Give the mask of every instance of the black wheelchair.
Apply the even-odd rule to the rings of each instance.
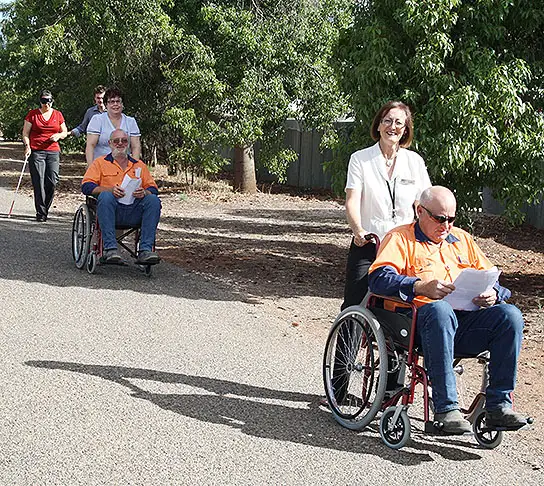
[[[91,196],[87,196],[86,201],[79,206],[73,218],[72,231],[72,254],[75,264],[78,269],[86,268],[90,274],[95,273],[98,265],[106,264],[103,255],[103,242],[96,212],[97,199]],[[143,265],[137,262],[138,252],[138,247],[140,236],[140,226],[130,226],[116,225],[116,238],[118,245],[127,251],[141,271],[147,276],[151,276],[153,265]],[[127,261],[122,261],[116,265],[127,265]]]
[[[339,314],[332,326],[326,344],[323,362],[323,376],[327,403],[336,421],[348,429],[363,430],[381,412],[378,431],[384,443],[391,448],[400,449],[409,442],[411,426],[407,411],[414,401],[416,387],[421,384],[423,391],[424,433],[443,435],[443,424],[430,420],[430,412],[433,408],[430,392],[432,385],[428,379],[422,355],[415,342],[416,330],[417,308],[411,303],[411,315],[385,310],[391,306],[407,304],[396,298],[370,294],[362,305],[349,307]],[[489,353],[485,352],[475,356],[456,356],[453,365],[455,373],[460,376],[464,371],[462,360],[474,357],[482,367],[480,388],[469,405],[459,410],[471,424],[476,441],[484,448],[493,449],[501,443],[505,429],[487,427],[485,420],[485,393],[488,383],[488,371]],[[527,425],[534,422],[529,417]]]

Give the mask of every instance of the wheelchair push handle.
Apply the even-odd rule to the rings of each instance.
[[[378,251],[380,244],[380,240],[378,236],[376,234],[372,233],[367,233],[364,237],[365,240],[370,242],[372,241],[375,243],[376,247],[376,252]]]

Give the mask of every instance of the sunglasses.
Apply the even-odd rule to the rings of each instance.
[[[110,143],[111,142],[114,144],[126,144],[128,143],[128,139],[126,138],[112,138],[114,139],[110,139]]]
[[[47,104],[52,103],[52,99],[50,98],[40,98],[40,102],[43,104]]]
[[[420,205],[428,214],[433,220],[440,224],[448,223],[449,224],[454,223],[455,219],[456,221],[456,216],[441,216],[435,215],[429,210],[425,207],[424,206]]]

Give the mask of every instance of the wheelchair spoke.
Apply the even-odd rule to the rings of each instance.
[[[374,325],[366,317],[366,311],[347,313],[331,330],[327,344],[324,361],[324,376],[327,395],[333,412],[341,423],[347,427],[358,429],[365,426],[376,412],[381,404],[381,398],[376,394],[384,393],[383,386],[379,386],[380,362],[380,352],[385,353],[385,344],[381,352],[377,339],[376,332],[380,333],[380,339],[383,340],[383,334],[378,324]]]

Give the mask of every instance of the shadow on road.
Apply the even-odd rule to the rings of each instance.
[[[247,297],[212,285],[203,277],[185,272],[180,268],[163,262],[155,267],[151,278],[146,277],[136,265],[120,266],[99,266],[96,274],[90,276],[85,269],[80,270],[75,267],[71,251],[71,223],[73,214],[57,213],[45,223],[36,223],[32,217],[16,215],[9,219],[5,213],[0,214],[0,273],[3,280],[13,280],[39,283],[61,287],[82,287],[92,289],[130,290],[148,295],[153,294],[165,295],[196,300],[247,301]]]
[[[256,208],[253,212],[245,210],[234,210],[216,214],[203,215],[167,216],[161,218],[160,240],[164,246],[165,257],[198,272],[233,280],[248,294],[266,297],[289,297],[312,296],[327,298],[340,298],[344,282],[344,267],[347,250],[340,242],[346,242],[346,230],[343,212],[336,209],[323,210],[301,209],[297,211],[281,209],[272,211]]]
[[[146,400],[163,409],[206,422],[230,426],[252,436],[297,443],[318,447],[362,454],[372,454],[400,465],[416,465],[433,460],[428,452],[433,452],[451,460],[479,460],[482,456],[456,447],[449,447],[442,443],[416,443],[415,447],[424,451],[420,453],[405,450],[401,452],[388,449],[377,435],[367,436],[343,429],[334,422],[330,414],[319,409],[319,396],[271,389],[205,377],[128,367],[96,365],[57,361],[26,361],[26,366],[74,372],[94,376],[117,383],[130,389],[133,397]],[[136,380],[185,385],[196,388],[184,394],[163,394],[146,391]]]

